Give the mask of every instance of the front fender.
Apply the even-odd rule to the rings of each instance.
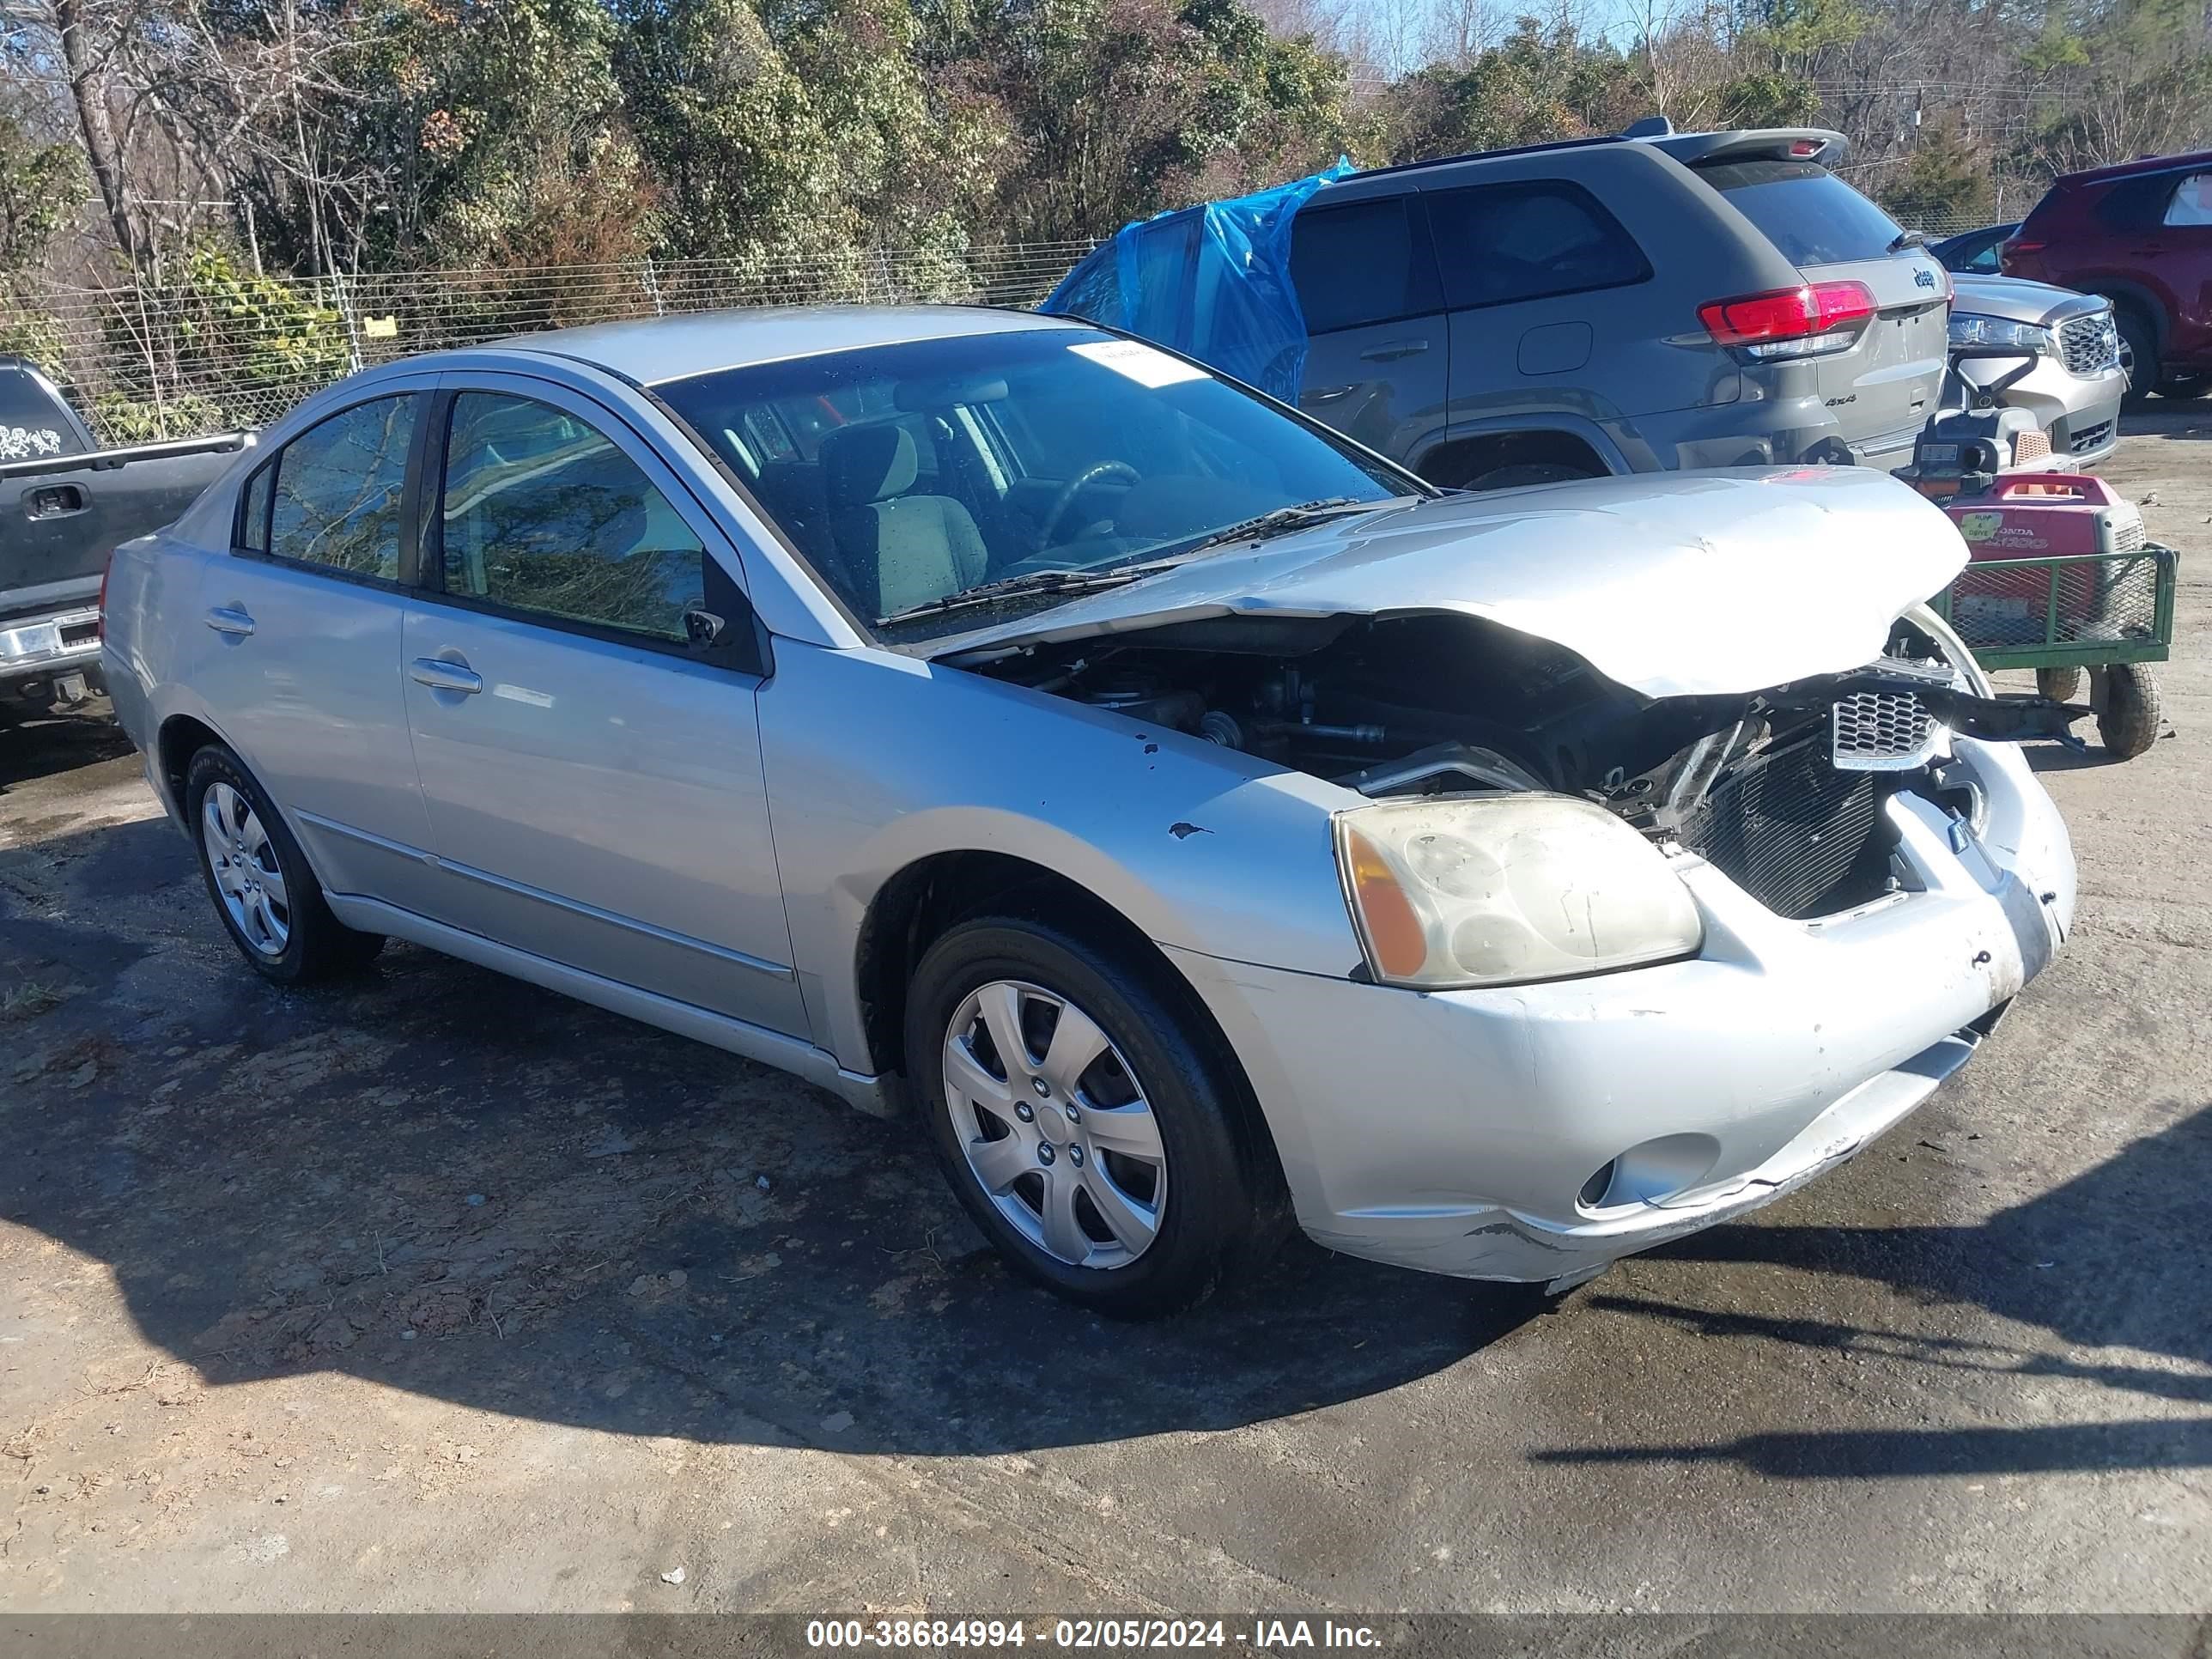
[[[1357,799],[1323,781],[1190,737],[965,672],[872,648],[841,651],[779,643],[776,678],[760,694],[761,747],[795,962],[829,1043],[848,1067],[869,1067],[854,971],[857,943],[867,911],[886,881],[918,860],[945,853],[984,850],[1026,860],[1073,879],[1163,946],[1342,977],[1360,958],[1336,875],[1328,825],[1332,811]]]

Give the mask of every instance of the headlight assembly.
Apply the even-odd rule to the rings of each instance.
[[[1949,343],[1953,347],[1967,346],[2014,347],[2046,352],[2051,349],[2053,337],[2048,327],[1974,313],[1953,313],[1948,323]]]
[[[1595,804],[1561,795],[1510,793],[1446,799],[1384,801],[1335,816],[1336,854],[1347,901],[1370,973],[1384,983],[1427,989],[1509,985],[1634,966],[1694,954],[1702,945],[1702,924],[1688,891],[1656,848],[1619,818]]]

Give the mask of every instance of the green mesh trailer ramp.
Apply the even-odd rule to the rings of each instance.
[[[1986,669],[2095,667],[2167,660],[2172,636],[2178,556],[2172,549],[2154,545],[2132,551],[1975,561],[1933,603]]]

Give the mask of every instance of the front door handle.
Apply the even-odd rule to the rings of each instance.
[[[411,665],[410,676],[416,683],[434,690],[472,695],[483,690],[482,677],[464,664],[439,659],[416,659]]]
[[[234,606],[222,606],[209,609],[204,619],[207,626],[215,631],[228,635],[240,637],[251,635],[255,632],[255,623],[250,615],[241,608]]]
[[[1415,339],[1401,339],[1382,343],[1358,353],[1361,361],[1377,362],[1395,361],[1424,353],[1429,349],[1430,342],[1426,338]]]

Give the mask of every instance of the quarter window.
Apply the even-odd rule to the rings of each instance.
[[[399,574],[401,502],[418,400],[411,394],[365,402],[328,418],[294,438],[246,488],[243,545],[274,557],[356,575],[396,582]],[[262,521],[266,523],[266,542],[253,540]],[[268,518],[258,519],[264,502]]]
[[[1316,334],[1431,313],[1441,306],[1433,258],[1405,196],[1398,196],[1320,209],[1304,207],[1293,219],[1291,271],[1309,334]]]
[[[471,392],[457,396],[452,407],[440,519],[445,592],[506,607],[672,641],[686,640],[685,611],[704,608],[706,555],[701,543],[664,495],[619,448],[588,423],[547,404],[502,395]]]
[[[2198,173],[2184,177],[2178,185],[2164,215],[2163,224],[2171,227],[2200,227],[2212,225],[2212,173]]]
[[[1449,302],[1454,308],[1492,306],[1631,284],[1649,279],[1653,270],[1628,232],[1587,191],[1562,180],[1492,185],[1425,193]]]

